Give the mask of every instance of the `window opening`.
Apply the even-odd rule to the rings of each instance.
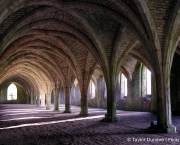
[[[148,68],[147,70],[146,68],[146,74],[147,78],[146,76],[147,80],[146,83],[147,81],[147,95],[151,95],[151,73]]]
[[[125,74],[121,74],[121,97],[124,98],[124,96],[127,96],[127,78],[123,75]]]
[[[104,88],[104,99],[107,99],[107,88],[105,83]]]
[[[90,87],[89,85],[90,89],[89,87],[90,91],[90,95],[92,99],[95,97],[95,86],[92,80],[90,82]]]
[[[16,85],[12,83],[11,86],[10,84],[7,90],[7,100],[17,100],[17,89]]]

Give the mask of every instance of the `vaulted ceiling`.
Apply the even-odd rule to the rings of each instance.
[[[51,86],[58,82],[63,85],[66,83],[69,77],[72,81],[76,78],[80,81],[84,79],[84,75],[88,69],[90,76],[97,69],[102,69],[112,64],[115,57],[117,64],[131,74],[137,60],[143,62],[147,67],[151,69],[153,64],[152,59],[153,59],[152,52],[155,46],[151,42],[158,37],[160,48],[164,48],[164,43],[167,38],[165,32],[169,32],[167,28],[171,25],[168,20],[172,22],[175,18],[178,23],[175,28],[177,31],[179,27],[178,18],[179,2],[174,0],[165,0],[161,1],[155,0],[146,0],[142,2],[135,0],[54,0],[1,0],[0,3],[0,84],[8,82],[15,82],[27,88],[37,88],[41,90],[46,90]],[[150,23],[150,17],[153,21],[153,24]],[[170,19],[172,16],[173,20]],[[153,33],[156,37],[154,38]]]

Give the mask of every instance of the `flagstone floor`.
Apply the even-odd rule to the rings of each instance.
[[[80,111],[80,107],[76,106],[72,106],[72,113],[67,114],[63,113],[64,109],[64,105],[59,105],[60,111],[58,112],[53,111],[53,109],[49,110],[32,105],[14,104],[0,104],[0,145],[121,145],[144,144],[148,145],[161,144],[165,145],[170,144],[180,144],[180,116],[173,116],[173,123],[177,128],[177,133],[171,133],[161,134],[151,133],[146,130],[150,125],[150,121],[156,120],[156,116],[149,112],[143,112],[127,111],[117,110],[117,115],[121,121],[112,123],[102,122],[101,121],[106,113],[106,109],[92,108],[88,108],[89,116],[87,117],[82,117],[78,116]]]

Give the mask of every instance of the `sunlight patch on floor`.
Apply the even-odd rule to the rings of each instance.
[[[5,122],[8,121],[21,120],[35,119],[48,118],[52,118],[50,117],[25,117],[21,118],[16,118],[4,120],[0,120],[1,121]]]
[[[58,123],[67,122],[75,121],[84,120],[92,119],[101,118],[105,116],[103,115],[98,115],[98,116],[84,117],[79,118],[69,119],[57,121],[43,122],[38,123],[24,124],[13,126],[6,127],[0,128],[0,130],[8,129],[17,128],[23,127],[34,126],[45,125],[50,124],[54,124]]]

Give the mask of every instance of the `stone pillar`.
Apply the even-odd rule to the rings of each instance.
[[[36,99],[36,95],[34,93],[33,98],[33,104],[36,105],[37,104]]]
[[[75,88],[75,97],[74,100],[75,98],[75,103],[76,105],[80,105],[81,103],[81,94],[79,85],[75,86],[74,90]]]
[[[0,94],[0,104],[3,104],[3,89],[1,87]]]
[[[163,75],[156,74],[155,77],[156,84],[157,102],[157,132],[176,132],[176,127],[173,125],[172,124],[171,105],[170,94],[170,75],[165,76]]]
[[[178,103],[180,103],[180,74],[178,77],[178,89],[179,87],[178,92]],[[180,114],[180,107],[178,107],[178,114]],[[179,105],[178,104],[178,106],[179,106]]]
[[[60,96],[59,103],[62,104],[64,103],[65,105],[64,100],[64,91],[62,86],[60,89]]]
[[[0,88],[0,105],[2,102],[2,90]]]
[[[118,74],[118,76],[116,80],[116,100],[117,102],[120,101],[121,97],[121,94],[120,96],[121,92],[121,85],[120,76],[122,75]]]
[[[27,104],[30,104],[30,100],[31,96],[30,97],[29,93],[27,93]]]
[[[30,104],[33,104],[33,98],[34,100],[33,95],[33,90],[31,90],[30,99]]]
[[[151,92],[152,92],[151,97],[151,112],[153,112],[157,113],[157,99],[156,88],[156,84],[154,76],[152,74],[151,81],[152,82],[151,85],[152,83]]]
[[[33,96],[30,97],[31,101],[30,99],[30,104],[33,104]]]
[[[145,75],[143,75],[143,67],[142,63],[137,63],[136,68],[135,67],[133,74],[132,72],[132,77],[129,81],[129,88],[128,88],[129,90],[127,99],[126,104],[126,109],[129,110],[135,109],[136,110],[142,110],[143,108],[143,102],[142,104],[143,97],[147,96],[145,94],[146,94],[146,90],[142,91],[144,90],[142,89],[146,87],[144,86],[143,88],[143,83],[144,84],[146,84],[145,80],[143,79]],[[144,91],[144,95],[143,94]]]
[[[104,119],[102,121],[108,122],[112,122],[119,121],[118,117],[116,115],[116,81],[115,77],[116,78],[114,74],[110,75],[110,77],[109,82],[106,81],[107,93],[107,114],[106,114]]]
[[[79,115],[82,116],[89,116],[88,111],[88,106],[87,93],[87,87],[82,88],[85,90],[81,90],[81,111]]]
[[[1,101],[2,103],[6,103],[7,101],[7,89],[3,88],[1,91]]]
[[[59,96],[60,88],[58,87],[57,86],[54,90],[54,111],[59,111]]]
[[[64,90],[65,92],[65,109],[64,113],[71,113],[71,109],[70,96],[71,87],[70,86],[66,86]]]
[[[51,109],[51,91],[48,91],[46,94],[46,109],[49,110]]]
[[[96,91],[97,103],[97,107],[103,107],[101,105],[102,95],[103,91],[102,90],[102,77],[101,77],[97,79],[97,84],[96,88],[97,86]]]
[[[79,115],[82,116],[89,116],[88,111],[88,106],[87,95],[83,95],[83,97],[81,94],[81,111]]]
[[[75,103],[74,102],[75,94],[75,87],[76,86],[72,85],[70,95],[71,100],[71,104]]]
[[[37,97],[37,106],[40,107],[40,94],[38,94]]]
[[[43,93],[41,93],[41,105],[39,106],[44,107],[45,107],[45,94]]]

